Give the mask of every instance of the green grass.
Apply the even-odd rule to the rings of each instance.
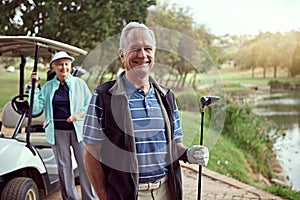
[[[243,153],[232,141],[225,137],[224,138],[221,134],[217,143],[211,151],[210,154],[211,154],[209,164],[207,167],[213,171],[217,172],[221,174],[227,175],[248,184],[251,183],[251,176],[249,176],[249,172],[247,166],[247,161]]]
[[[247,161],[243,152],[240,148],[228,138],[221,134],[214,133],[210,130],[206,129],[209,124],[209,117],[205,116],[204,123],[205,124],[203,132],[204,134],[204,139],[203,144],[210,147],[210,160],[207,168],[219,173],[235,178],[244,182],[248,184],[250,179],[247,169]],[[182,112],[181,118],[182,124],[182,128],[184,133],[183,142],[186,146],[199,145],[200,125],[200,117],[199,113],[191,112]],[[215,134],[209,137],[215,139],[215,141],[207,142],[207,134]]]
[[[12,72],[7,72],[3,70],[0,69],[0,108],[2,111],[3,106],[8,102],[15,96],[19,93],[19,73],[18,71]]]
[[[262,86],[268,85],[269,81],[273,80],[277,80],[281,82],[286,82],[295,83],[299,82],[299,78],[297,79],[288,77],[286,71],[280,70],[279,70],[276,78],[273,77],[273,72],[269,70],[266,74],[266,76],[264,79],[263,77],[261,69],[257,69],[253,78],[251,70],[246,70],[242,71],[234,67],[230,66],[223,66],[219,73],[225,85],[228,84],[232,85],[234,84],[239,85],[243,83],[244,84],[251,84],[255,85]],[[211,76],[215,76],[212,73]]]
[[[269,187],[263,188],[267,191],[271,193],[275,194],[279,196],[283,196],[288,198],[290,200],[299,200],[300,198],[300,192],[296,193],[296,192],[290,190],[278,185],[271,187]]]
[[[222,134],[215,137],[216,143],[210,150],[210,158],[209,163],[207,167],[208,168],[216,172],[233,177],[244,182],[249,183],[250,178],[248,174],[247,167],[247,161],[241,149],[236,146],[237,145]],[[199,113],[191,112],[181,112],[182,129],[184,133],[183,142],[186,146],[190,146],[199,144],[199,139],[200,131],[199,127],[200,123],[200,119]],[[206,142],[205,140],[208,128],[204,127],[204,146]],[[205,125],[209,122],[205,116]]]
[[[200,113],[193,112],[181,111],[180,113],[183,132],[188,134],[184,134],[183,143],[187,146],[189,146],[195,144],[199,144],[199,138],[200,122],[201,118],[200,117]]]

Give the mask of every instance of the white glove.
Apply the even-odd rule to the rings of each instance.
[[[190,164],[198,164],[203,166],[207,166],[209,159],[209,151],[207,147],[199,145],[197,145],[190,147],[187,151],[187,159]]]

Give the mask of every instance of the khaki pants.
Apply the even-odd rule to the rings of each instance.
[[[171,200],[171,196],[170,191],[168,185],[168,181],[165,181],[158,189],[143,191],[139,191],[138,194],[138,200]]]

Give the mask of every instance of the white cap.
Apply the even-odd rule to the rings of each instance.
[[[72,63],[74,60],[74,58],[73,57],[68,55],[66,52],[62,51],[55,53],[52,57],[52,58],[50,62],[50,66],[51,66],[53,62],[59,59],[70,59]]]

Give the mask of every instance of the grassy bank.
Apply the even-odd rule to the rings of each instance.
[[[216,143],[211,150],[211,156],[208,168],[219,173],[224,174],[252,185],[257,185],[253,177],[250,173],[260,173],[269,178],[272,177],[272,160],[274,156],[270,147],[272,142],[268,140],[268,137],[263,133],[273,126],[266,127],[266,122],[261,117],[251,116],[249,109],[247,107],[236,105],[228,105],[226,112],[226,117],[224,127],[220,135],[216,136]],[[190,120],[192,114],[196,119],[199,115],[198,113],[182,112],[182,121],[184,133],[184,143],[188,145],[186,140],[194,130],[187,127],[187,122],[189,127],[197,127],[197,124]],[[199,131],[193,141],[191,145],[199,144]],[[209,111],[205,118],[206,124],[209,124]],[[208,128],[204,128],[204,132],[206,132]],[[259,153],[264,151],[264,154]],[[204,145],[205,143],[205,137],[204,139]],[[232,119],[237,118],[239,119]]]
[[[274,166],[277,163],[272,148],[272,141],[270,141],[266,133],[275,126],[273,123],[268,121],[262,117],[254,116],[251,112],[251,107],[246,105],[235,105],[231,104],[227,106],[225,124],[221,134],[216,137],[216,143],[211,150],[210,155],[210,160],[207,168],[219,173],[233,178],[253,186],[270,192],[283,197],[294,200],[300,199],[300,194],[285,187],[277,185],[268,186],[261,181],[261,177],[265,177],[268,181],[275,177]],[[190,135],[194,133],[194,129],[199,126],[199,121],[192,120],[199,118],[199,113],[194,112],[182,112],[182,121],[184,132],[184,143],[187,145],[199,144],[199,132],[197,136]],[[205,118],[206,124],[209,124],[209,112]],[[193,136],[193,143],[189,142]],[[208,130],[205,127],[204,132]]]

